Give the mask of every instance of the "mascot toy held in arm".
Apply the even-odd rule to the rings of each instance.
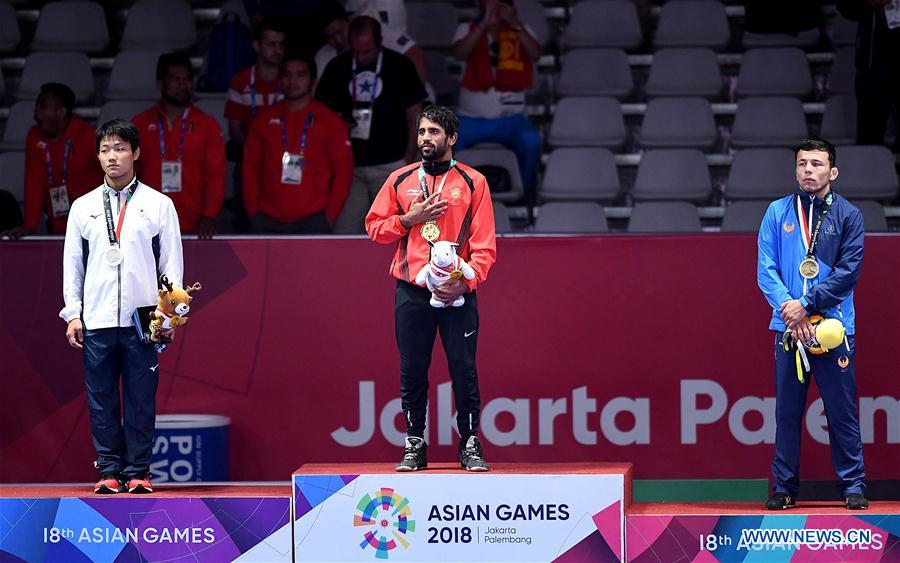
[[[446,241],[439,241],[435,243],[428,242],[432,247],[430,262],[421,269],[416,276],[415,281],[417,285],[421,286],[425,285],[432,293],[430,304],[436,308],[441,308],[447,305],[435,297],[433,293],[435,286],[445,282],[450,279],[458,279],[463,277],[467,280],[472,280],[476,277],[473,268],[464,260],[456,255],[457,244]],[[455,307],[463,306],[465,299],[461,294],[451,305]]]
[[[159,290],[157,309],[149,313],[151,321],[150,323],[151,341],[160,342],[159,331],[170,329],[187,323],[188,319],[186,316],[190,310],[191,293],[202,288],[201,283],[196,283],[186,288],[176,287],[168,281],[168,277],[164,274],[159,278],[163,288]]]

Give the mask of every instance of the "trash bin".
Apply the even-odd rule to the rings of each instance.
[[[157,416],[153,444],[151,466],[151,477],[156,482],[228,481],[229,477],[229,455],[228,440],[230,420],[227,416],[204,414],[170,414]]]

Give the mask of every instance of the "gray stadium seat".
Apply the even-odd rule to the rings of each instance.
[[[18,202],[24,202],[24,178],[25,158],[24,151],[7,151],[0,154],[0,189],[9,191],[15,197]]]
[[[198,39],[191,6],[182,0],[140,0],[129,9],[120,47],[121,50],[140,49],[184,50],[193,46]]]
[[[156,86],[155,71],[160,51],[154,50],[131,50],[118,53],[114,59],[109,82],[104,95],[107,100],[151,99],[158,97],[159,92]]]
[[[710,175],[703,153],[696,149],[679,148],[681,149],[655,149],[643,152],[631,196],[637,201],[647,201],[676,200],[683,201],[702,202],[708,198],[712,189]]]
[[[449,105],[455,105],[458,95],[460,86],[459,79],[452,76],[448,68],[446,55],[440,52],[431,50],[424,50],[425,57],[426,71],[429,83],[432,87],[439,101],[443,99],[448,101]]]
[[[896,198],[898,194],[898,179],[891,150],[884,146],[844,146],[837,151],[837,167],[840,173],[838,177],[832,184],[836,192],[849,199],[866,199],[889,202]]]
[[[103,9],[100,4],[88,1],[59,1],[46,4],[41,10],[34,38],[30,45],[31,51],[76,51],[95,53],[105,50],[109,44],[109,36]]]
[[[652,148],[671,147],[691,147],[703,149],[711,149],[717,138],[717,130],[711,106],[708,100],[702,98],[666,97],[653,99],[648,103],[642,125],[640,136],[640,146]]]
[[[808,48],[814,46],[820,40],[820,33],[818,29],[804,30],[795,35],[772,33],[762,33],[744,32],[742,40],[743,47],[747,49],[765,47],[787,47]]]
[[[550,39],[550,32],[543,5],[537,0],[517,0],[515,4],[518,15],[521,22],[533,31],[535,38],[541,46],[546,46]]]
[[[722,3],[705,0],[684,0],[675,2],[671,1],[663,4],[653,43],[658,47],[707,47],[718,50],[724,48],[729,43],[730,33],[727,16]]]
[[[227,139],[228,135],[228,121],[224,116],[224,109],[226,101],[224,94],[219,97],[206,97],[194,100],[194,105],[202,111],[216,120],[220,127],[222,133]]]
[[[63,52],[36,52],[27,56],[22,77],[14,97],[21,100],[35,100],[40,90],[40,86],[47,82],[59,82],[67,85],[73,90],[77,103],[83,103],[92,99],[94,94],[94,85],[89,57],[85,53]]]
[[[731,146],[738,148],[751,147],[779,146],[792,147],[808,135],[807,123],[801,102],[797,98],[785,97],[752,97],[741,100],[738,105],[732,129]]]
[[[620,104],[616,99],[607,97],[568,97],[560,100],[556,107],[551,125],[548,143],[554,147],[571,146],[598,146],[610,148],[622,147],[626,139],[626,132]]]
[[[725,210],[721,226],[721,232],[758,232],[764,216],[770,202],[758,200],[732,202],[728,205]]]
[[[634,49],[642,43],[642,33],[635,5],[631,0],[583,0],[574,5],[568,26],[565,30],[565,44],[568,48],[581,47],[610,47],[628,49]]]
[[[718,61],[713,50],[702,48],[664,48],[654,53],[648,80],[645,87],[645,92],[649,97],[664,96],[699,96],[707,98],[716,98],[723,91],[723,82]]]
[[[585,200],[611,202],[618,194],[620,190],[619,179],[613,154],[609,150],[602,148],[559,148],[550,153],[539,195],[542,201],[563,200]]]
[[[854,46],[856,42],[858,26],[857,22],[848,20],[839,14],[837,14],[832,22],[831,44],[835,47]]]
[[[863,216],[865,232],[885,232],[888,230],[886,217],[883,206],[879,202],[868,200],[858,200],[850,202],[860,210]]]
[[[821,135],[836,145],[855,144],[857,135],[857,105],[855,96],[848,94],[833,95],[826,101],[824,113],[822,120]]]
[[[538,207],[534,230],[538,233],[567,233],[572,234],[583,233],[587,234],[594,233],[608,233],[608,226],[603,207],[596,203],[590,202],[549,202]]]
[[[628,233],[688,233],[701,232],[700,218],[696,207],[692,204],[684,202],[648,202],[646,203],[638,203],[633,207],[628,225]]]
[[[501,202],[493,201],[492,205],[494,216],[495,232],[499,234],[510,233],[512,230],[508,208]]]
[[[557,96],[611,96],[622,99],[630,95],[633,89],[633,80],[627,56],[621,49],[573,49],[562,56],[562,66],[556,90]]]
[[[30,128],[35,125],[34,114],[34,101],[20,101],[12,105],[4,128],[2,142],[0,142],[0,150],[9,150],[20,151],[24,150],[27,134]]]
[[[113,119],[119,118],[130,121],[138,114],[146,110],[156,103],[156,100],[150,99],[144,99],[142,100],[116,100],[107,102],[101,106],[99,116],[97,120],[98,126]]]
[[[729,201],[740,200],[764,200],[769,201],[791,194],[798,186],[796,179],[794,154],[791,148],[748,148],[737,151],[733,158],[725,188],[725,196]]]
[[[412,39],[423,48],[446,49],[452,47],[454,35],[459,24],[457,11],[450,2],[411,2],[406,4],[407,22],[407,30]]]
[[[833,94],[855,94],[855,51],[854,47],[843,47],[836,50],[834,61],[829,74],[827,82],[827,90]]]
[[[8,3],[0,2],[0,52],[9,52],[15,50],[21,39],[16,13],[14,7]]]
[[[493,201],[508,202],[517,201],[523,196],[524,190],[516,156],[511,150],[501,147],[487,147],[478,146],[458,151],[455,156],[459,161],[476,169],[485,165],[491,165],[504,168],[509,175],[511,186],[510,191],[500,192],[492,191],[491,196]]]
[[[743,54],[736,90],[737,97],[756,96],[794,96],[803,98],[810,94],[813,84],[808,62],[803,51],[797,48],[762,48],[748,50]]]

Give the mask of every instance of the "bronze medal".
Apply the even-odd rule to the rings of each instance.
[[[441,233],[440,229],[434,221],[429,221],[424,224],[421,230],[421,234],[424,239],[429,242],[432,243],[436,242],[439,238]]]
[[[800,263],[799,267],[799,271],[802,277],[806,279],[813,279],[818,275],[819,271],[819,267],[816,259],[811,257],[805,259]]]

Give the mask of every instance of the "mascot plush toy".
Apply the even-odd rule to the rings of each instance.
[[[155,311],[150,312],[150,327],[152,340],[159,341],[158,331],[176,327],[187,323],[188,319],[186,316],[190,310],[191,293],[202,288],[201,283],[196,283],[186,288],[174,287],[164,273],[159,279],[164,288],[159,290],[157,307]]]
[[[814,328],[813,337],[810,342],[801,344],[793,341],[790,329],[785,332],[783,340],[785,351],[790,351],[791,347],[796,348],[795,356],[798,380],[802,383],[806,380],[803,374],[810,371],[810,367],[807,352],[812,355],[823,355],[845,343],[845,329],[840,320],[833,318],[826,319],[818,314],[812,314],[809,319]]]
[[[419,271],[415,279],[417,285],[427,287],[432,293],[430,304],[436,308],[445,307],[445,303],[437,299],[433,294],[435,286],[451,279],[458,279],[463,277],[467,280],[472,280],[476,277],[473,268],[464,260],[456,255],[457,244],[446,241],[439,241],[435,243],[429,243],[432,247],[430,262]],[[455,307],[463,306],[465,299],[461,294],[451,305]]]

